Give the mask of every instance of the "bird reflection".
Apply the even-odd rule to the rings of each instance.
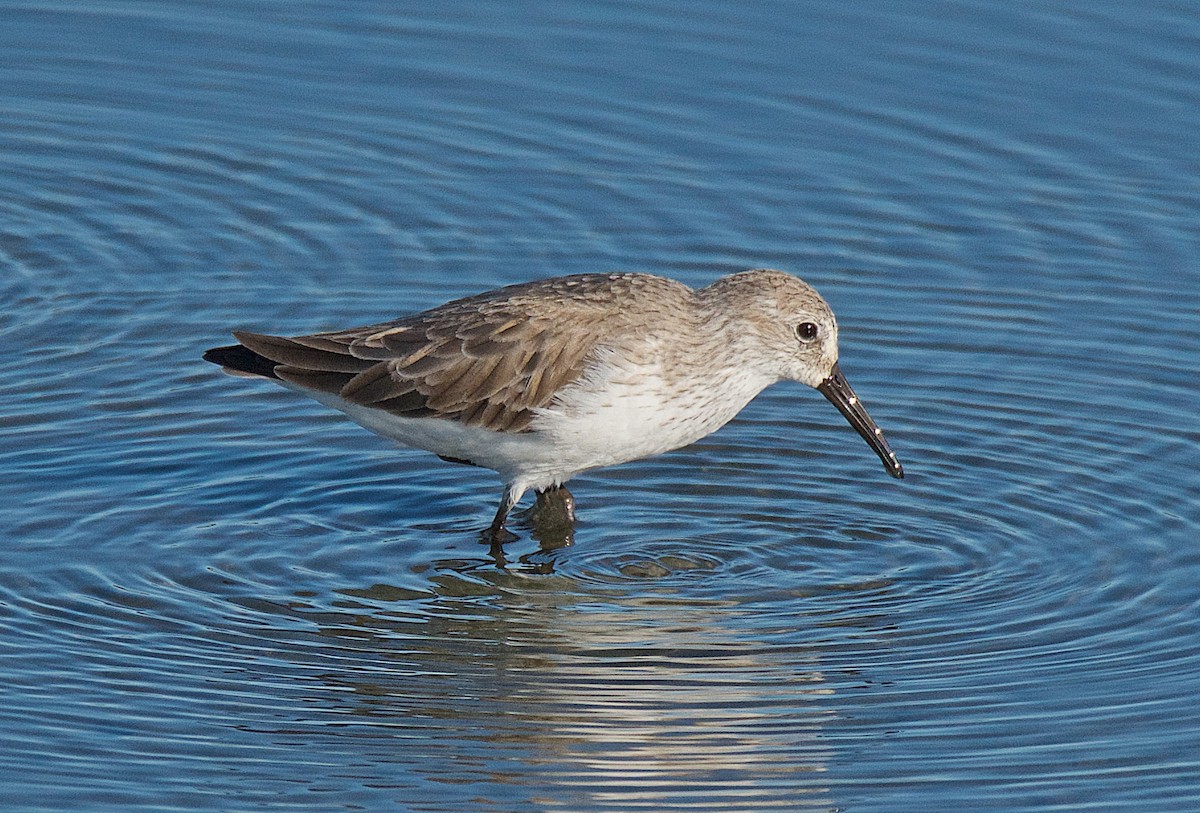
[[[337,606],[313,607],[320,646],[330,654],[318,678],[332,691],[308,695],[309,715],[315,702],[329,703],[331,716],[352,725],[341,738],[362,737],[368,781],[470,789],[470,800],[520,801],[542,810],[661,808],[683,800],[693,810],[829,809],[835,805],[821,776],[831,756],[826,739],[832,690],[819,666],[820,652],[745,625],[744,607],[735,602],[689,599],[670,590],[661,595],[648,581],[598,585],[564,574],[530,580],[528,568],[497,569],[475,559],[443,560],[427,581],[434,593],[419,597],[381,585],[343,590]]]

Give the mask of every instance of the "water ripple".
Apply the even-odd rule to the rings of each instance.
[[[12,123],[0,135],[0,334],[9,348],[0,387],[2,677],[0,784],[27,810],[261,808],[636,810],[1192,809],[1199,641],[1196,342],[1195,159],[1176,148],[1194,131],[1192,19],[1168,3],[1141,9],[1048,7],[1031,16],[979,1],[952,19],[916,5],[881,14],[816,5],[801,18],[764,7],[608,6],[463,7],[453,20],[435,9],[214,6],[199,10],[152,2],[81,9],[13,8],[0,35],[8,59],[0,106]],[[554,539],[524,528],[499,560],[478,540],[499,492],[492,476],[395,449],[281,390],[220,379],[198,357],[233,326],[310,330],[391,316],[506,282],[578,270],[659,270],[694,284],[756,264],[786,267],[817,283],[840,315],[844,369],[901,456],[910,477],[895,483],[827,402],[796,384],[771,389],[722,432],[680,452],[578,477],[579,528]]]

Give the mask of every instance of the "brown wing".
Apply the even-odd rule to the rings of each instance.
[[[658,278],[635,275],[580,275],[507,288],[462,300],[392,322],[342,331],[287,338],[240,332],[234,334],[244,346],[279,365],[273,371],[279,378],[309,389],[336,394],[349,401],[407,417],[441,417],[497,431],[526,431],[538,407],[546,406],[560,388],[582,375],[589,353],[606,341],[621,301],[615,290]]]

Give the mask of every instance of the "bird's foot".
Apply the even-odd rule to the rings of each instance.
[[[480,538],[482,542],[487,543],[493,546],[499,546],[517,540],[519,537],[514,533],[502,526],[498,528],[489,527],[480,533]]]
[[[575,501],[573,495],[564,486],[555,486],[537,492],[534,505],[520,513],[519,519],[521,524],[531,528],[533,537],[537,539],[543,549],[554,549],[572,544],[575,519]],[[515,500],[509,492],[505,497],[491,525],[481,533],[481,541],[490,545],[492,553],[498,560],[503,560],[503,545],[518,539],[517,535],[507,530],[505,522]]]

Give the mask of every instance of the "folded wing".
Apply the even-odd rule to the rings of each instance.
[[[269,363],[257,362],[249,372],[270,375],[305,389],[338,395],[350,402],[407,417],[439,417],[493,430],[514,432],[527,429],[538,407],[545,407],[558,389],[581,375],[594,341],[570,341],[580,332],[578,320],[564,333],[562,321],[519,312],[501,303],[486,303],[489,307],[443,308],[381,325],[307,336],[281,337],[247,332],[234,332],[242,347]],[[221,348],[210,353],[226,352],[224,358],[211,358],[221,364],[231,359],[237,348]]]

